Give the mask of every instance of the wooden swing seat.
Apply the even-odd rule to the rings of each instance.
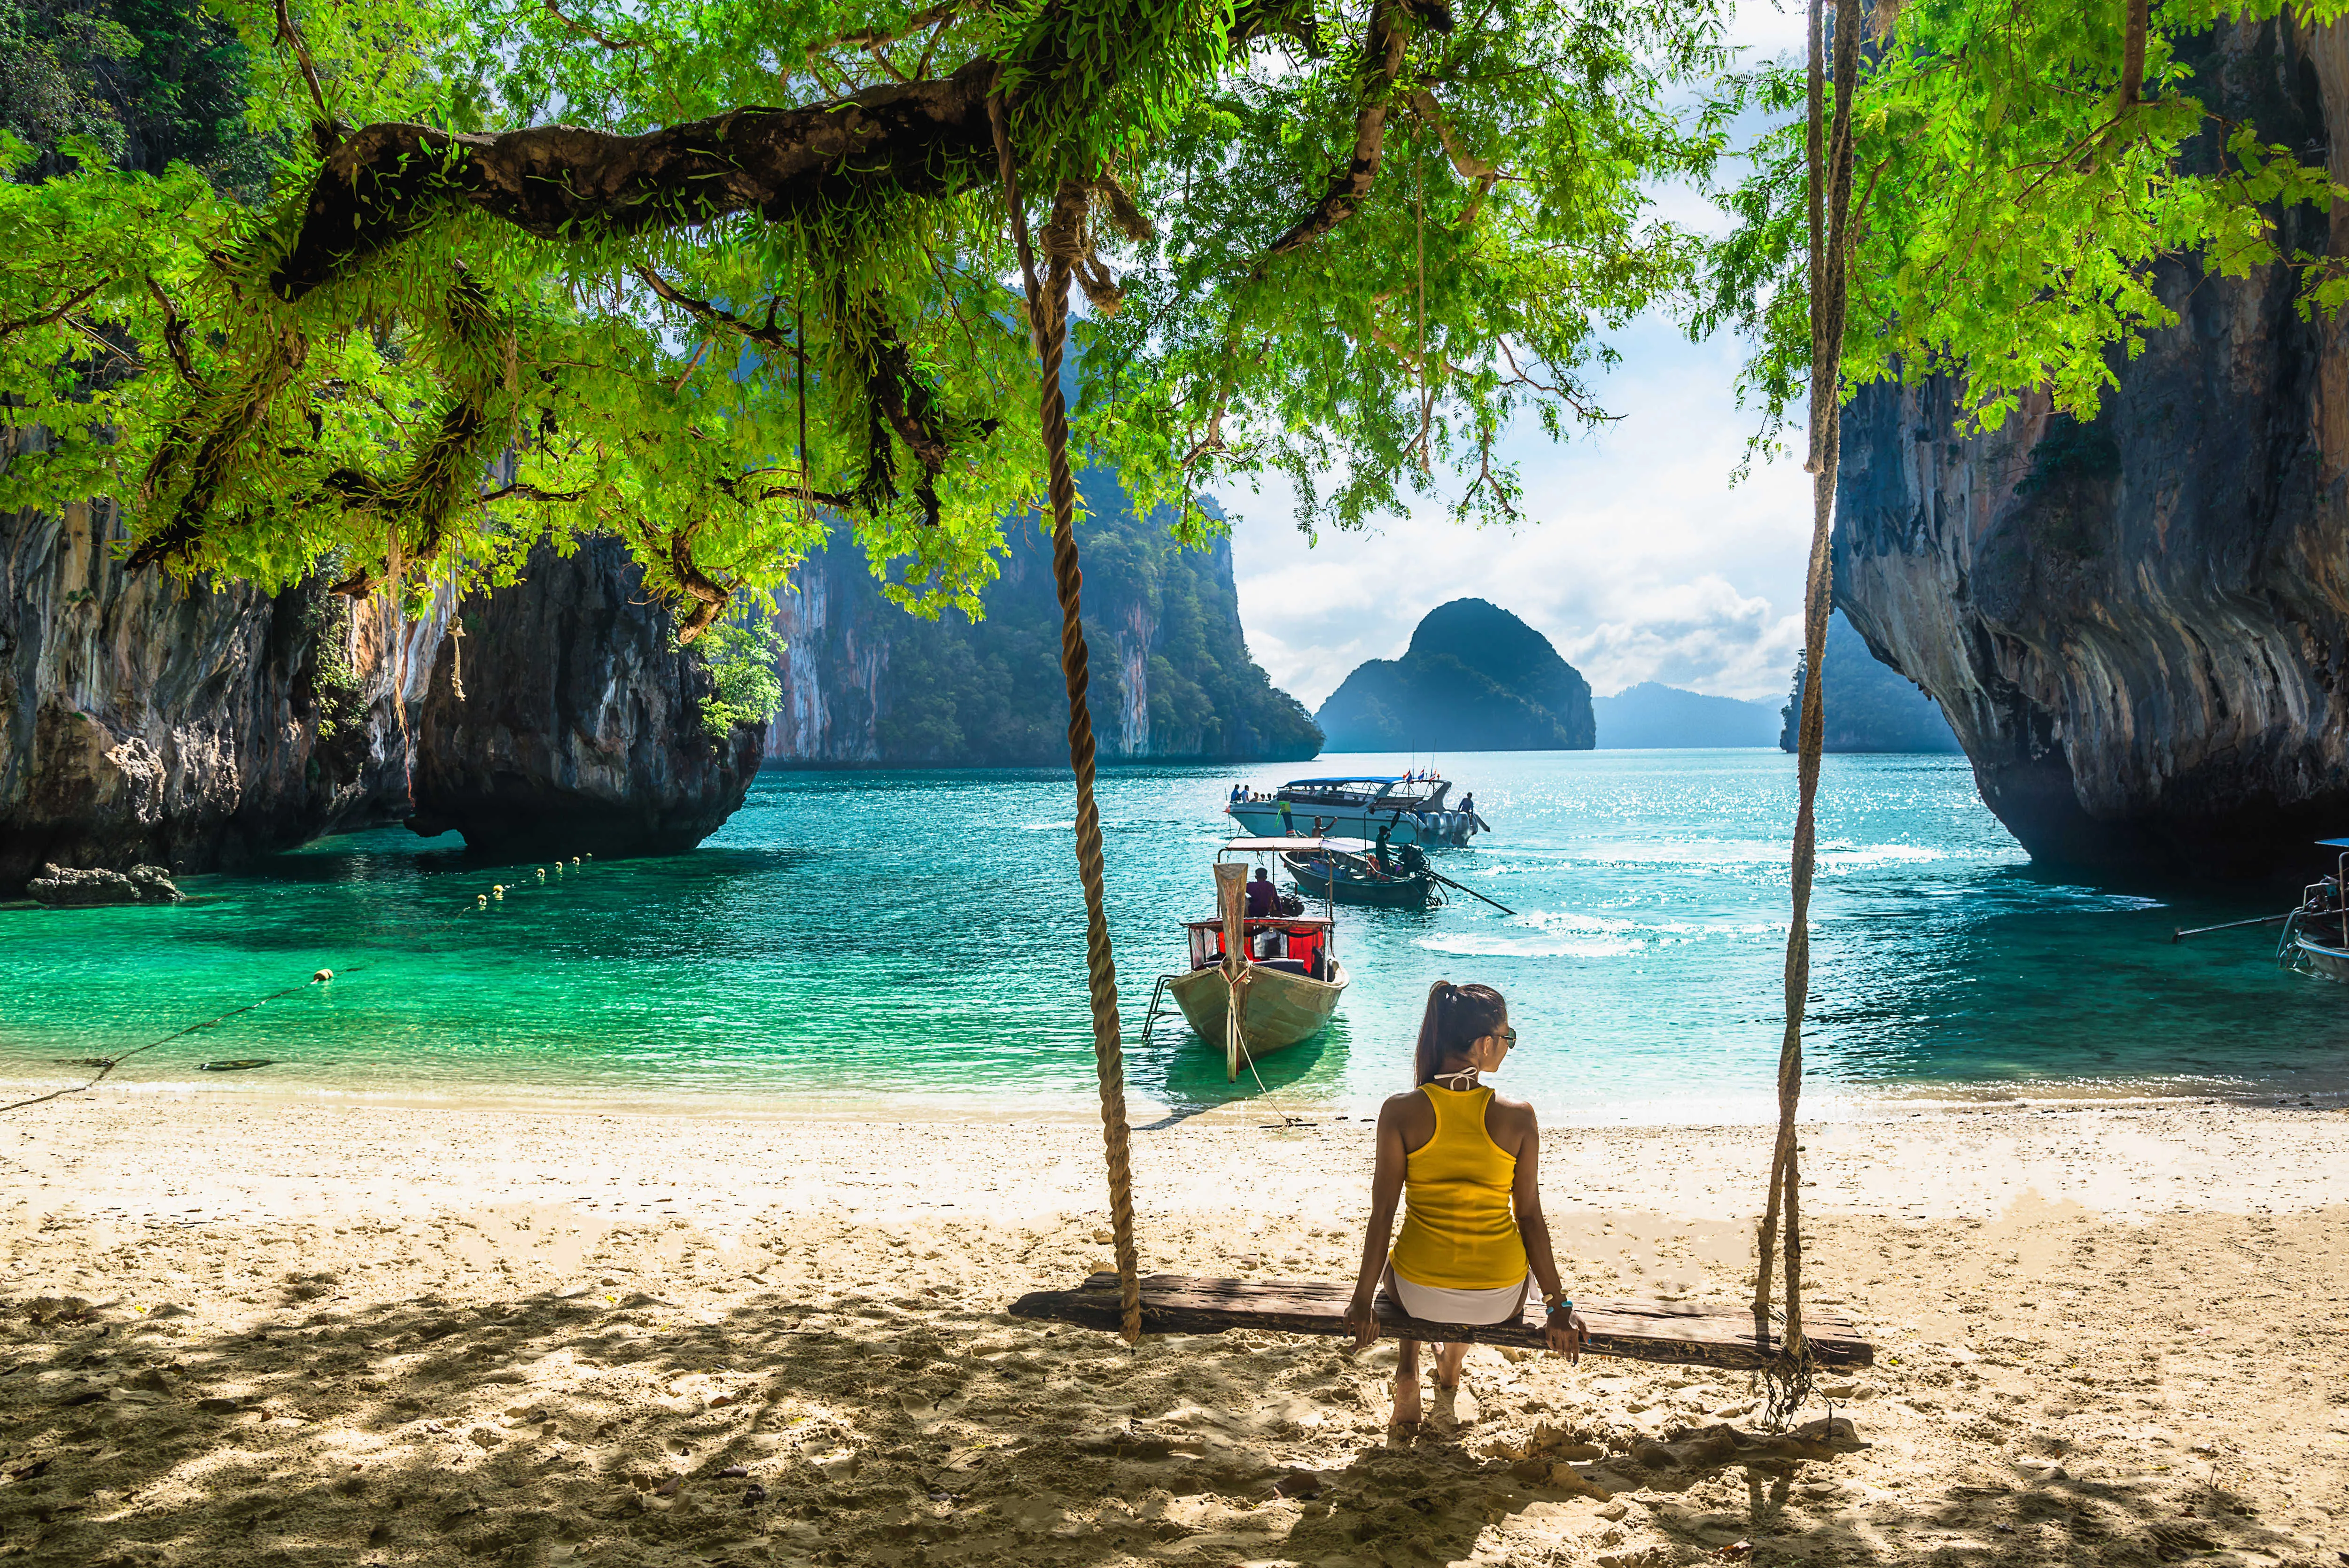
[[[1192,1277],[1161,1274],[1142,1277],[1142,1325],[1144,1332],[1197,1335],[1245,1328],[1350,1338],[1353,1331],[1343,1316],[1352,1288],[1334,1283]],[[1766,1366],[1777,1350],[1776,1326],[1741,1307],[1619,1300],[1577,1303],[1589,1333],[1588,1354],[1661,1363],[1703,1365],[1729,1370],[1753,1370]],[[1034,1292],[1010,1304],[1010,1315],[1115,1333],[1122,1324],[1117,1274],[1097,1272],[1075,1290]],[[1444,1326],[1411,1319],[1382,1294],[1376,1301],[1381,1336],[1446,1342],[1466,1341],[1538,1349],[1544,1346],[1542,1313],[1537,1300],[1516,1321],[1487,1326]],[[1837,1371],[1874,1365],[1874,1350],[1847,1318],[1810,1310],[1804,1327],[1818,1367]]]

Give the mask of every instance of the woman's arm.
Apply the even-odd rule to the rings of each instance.
[[[1538,1173],[1539,1135],[1537,1116],[1529,1105],[1522,1109],[1523,1124],[1517,1150],[1513,1194],[1515,1212],[1530,1268],[1546,1299],[1564,1291],[1540,1200]],[[1548,1348],[1576,1363],[1588,1331],[1579,1315],[1570,1309],[1549,1316],[1546,1330]]]
[[[1366,1348],[1378,1338],[1373,1297],[1387,1259],[1394,1216],[1405,1180],[1408,1159],[1397,1100],[1391,1099],[1382,1108],[1378,1124],[1371,1206],[1355,1292],[1345,1316],[1355,1331],[1355,1349]]]

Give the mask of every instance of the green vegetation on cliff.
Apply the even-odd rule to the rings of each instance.
[[[1890,665],[1880,661],[1838,610],[1831,621],[1825,656],[1825,750],[1831,752],[1956,752],[1962,748],[1937,703]],[[1781,713],[1780,748],[1792,753],[1796,748],[1796,727],[1804,685],[1804,672],[1798,660],[1788,701]]]
[[[1368,661],[1355,669],[1323,705],[1318,717],[1332,751],[1587,749],[1595,746],[1595,725],[1588,685],[1541,634],[1515,615],[1482,599],[1460,599],[1438,607],[1423,619],[1402,659]]]
[[[1030,523],[1009,529],[999,578],[985,593],[983,619],[949,609],[933,621],[904,613],[852,552],[811,558],[778,622],[792,650],[783,658],[784,711],[771,732],[769,757],[784,762],[980,767],[1065,765],[1067,706],[1059,664],[1060,617],[1051,583],[1049,541]],[[1081,531],[1094,725],[1104,759],[1297,760],[1317,754],[1321,734],[1301,705],[1277,688],[1247,652],[1226,540],[1189,550],[1173,537],[1167,512],[1136,519],[1113,476],[1096,469],[1080,481],[1091,516]],[[1220,520],[1215,501],[1202,497],[1203,510]]]

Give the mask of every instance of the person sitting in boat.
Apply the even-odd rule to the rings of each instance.
[[[1247,916],[1251,919],[1270,918],[1278,913],[1278,895],[1267,869],[1259,866],[1247,889]]]
[[[1475,797],[1473,791],[1469,791],[1463,796],[1456,810],[1464,813],[1473,814],[1475,810]]]
[[[1478,1079],[1497,1071],[1516,1042],[1503,996],[1490,986],[1438,981],[1429,995],[1414,1054],[1415,1089],[1388,1099],[1380,1112],[1370,1218],[1356,1288],[1346,1315],[1360,1350],[1379,1335],[1374,1297],[1381,1292],[1409,1316],[1429,1323],[1483,1325],[1510,1321],[1522,1314],[1529,1291],[1537,1286],[1546,1309],[1545,1340],[1549,1350],[1577,1361],[1588,1332],[1562,1285],[1539,1201],[1537,1120],[1530,1104],[1499,1096]],[[1404,1339],[1394,1387],[1393,1426],[1412,1429],[1421,1418],[1418,1340]],[[1434,1345],[1434,1381],[1440,1400],[1458,1388],[1466,1343]],[[1399,1198],[1405,1211],[1402,1235],[1388,1248]]]

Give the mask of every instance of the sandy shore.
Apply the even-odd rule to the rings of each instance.
[[[243,1097],[123,1095],[45,1106],[0,1120],[0,1557],[43,1563],[2349,1563],[2349,1116],[2313,1109],[2208,1107],[1899,1113],[1809,1130],[1812,1297],[1859,1321],[1880,1361],[1837,1391],[1867,1449],[1804,1465],[1775,1491],[1734,1464],[1649,1470],[1630,1456],[1643,1439],[1751,1414],[1744,1378],[1630,1363],[1473,1356],[1458,1420],[1397,1445],[1383,1431],[1391,1345],[1355,1359],[1335,1343],[1245,1333],[1142,1345],[1007,1318],[1006,1301],[1107,1264],[1098,1131],[1081,1124],[476,1109],[335,1108]],[[1366,1199],[1369,1129],[1350,1119],[1273,1131],[1228,1112],[1137,1136],[1143,1266],[1185,1273],[1348,1277]],[[1546,1140],[1546,1191],[1577,1294],[1736,1300],[1744,1294],[1765,1132],[1737,1129],[1568,1130]],[[1543,1429],[1599,1455],[1558,1470],[1521,1461]]]

